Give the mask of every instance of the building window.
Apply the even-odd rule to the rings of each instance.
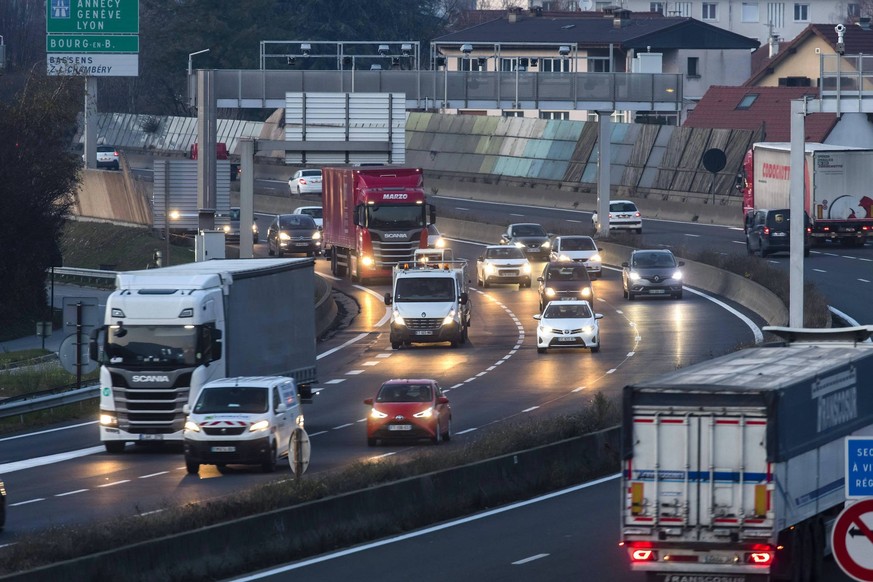
[[[809,20],[809,4],[794,4],[794,20],[797,22],[805,22]]]
[[[664,9],[665,7],[663,2],[650,2],[650,12],[659,14],[664,15],[665,10]]]
[[[569,120],[570,116],[569,111],[539,111],[539,119],[562,120]]]
[[[757,1],[744,1],[742,4],[742,8],[741,21],[750,23],[755,22],[759,22],[760,19],[759,14],[759,7]]]
[[[524,117],[524,111],[522,110],[503,110],[502,112],[502,116],[505,117]]]
[[[595,11],[600,12],[604,12],[606,8],[614,6],[614,2],[606,1],[607,2],[601,1],[597,1],[595,4]]]
[[[691,12],[692,2],[672,2],[672,7],[668,9],[668,16],[683,17],[691,17]]]
[[[571,72],[570,59],[564,58],[539,58],[539,69],[541,73],[556,72]]]
[[[713,21],[717,20],[717,3],[702,3],[702,20],[707,21]]]
[[[596,72],[601,73],[606,72],[610,72],[609,59],[608,57],[587,57],[587,72]]]
[[[856,3],[849,3],[847,6],[847,16],[850,18],[861,18],[861,5]]]
[[[784,27],[785,13],[785,4],[780,2],[778,3],[768,3],[767,9],[768,11],[768,24],[775,29],[780,29]]]
[[[749,94],[744,96],[736,108],[738,110],[745,110],[750,109],[753,104],[756,100],[759,94]]]
[[[483,71],[487,70],[487,59],[482,58],[482,59],[466,57],[458,57],[458,71]]]
[[[687,77],[692,78],[700,78],[699,65],[699,57],[688,57],[687,62]]]

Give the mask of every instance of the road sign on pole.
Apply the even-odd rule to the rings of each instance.
[[[846,487],[846,498],[853,499],[873,497],[873,437],[846,437],[846,473],[845,477]]]
[[[831,542],[835,559],[843,571],[852,578],[860,582],[873,582],[873,498],[859,501],[847,506],[838,516],[832,531]]]
[[[116,0],[98,3],[92,2],[85,3],[75,0],[47,0],[46,33],[116,33],[139,34],[139,0]]]

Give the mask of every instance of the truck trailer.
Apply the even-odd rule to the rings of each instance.
[[[827,240],[837,241],[849,246],[863,246],[873,234],[873,198],[869,193],[873,172],[873,149],[866,149],[817,143],[805,143],[803,168],[804,198],[803,207],[810,219],[812,242],[820,244]],[[790,142],[760,142],[754,144],[744,157],[742,177],[738,184],[743,195],[743,211],[746,218],[756,209],[789,209],[790,161]]]
[[[466,343],[471,319],[472,307],[469,296],[466,260],[427,261],[415,260],[394,267],[392,290],[384,295],[385,305],[392,306],[390,325],[390,339],[393,350],[414,343],[448,342],[453,347]],[[417,251],[417,259],[425,257],[425,253],[447,253],[443,250]]]
[[[426,203],[421,169],[386,166],[372,167],[323,167],[322,195],[323,215],[323,245],[331,260],[331,270],[335,276],[349,275],[352,280],[364,282],[372,278],[391,278],[394,265],[412,260],[415,249],[428,247],[427,225],[435,221],[435,207]]]
[[[845,439],[849,436],[873,436],[873,391],[868,389],[873,372],[873,344],[865,342],[873,332],[873,326],[822,330],[764,327],[782,340],[741,350],[623,388],[621,543],[627,550],[632,571],[646,572],[650,580],[719,580],[741,582],[756,580],[821,580],[822,563],[833,522],[845,504]]]
[[[193,405],[203,384],[220,378],[243,376],[288,376],[295,379],[302,400],[311,399],[311,385],[317,380],[314,296],[314,259],[254,259],[216,260],[117,274],[116,289],[107,299],[104,326],[92,332],[90,348],[92,358],[100,362],[100,437],[108,452],[121,453],[128,441],[182,441],[185,422],[184,405]]]

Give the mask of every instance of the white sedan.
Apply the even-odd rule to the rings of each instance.
[[[602,273],[602,256],[598,253],[602,250],[597,247],[593,238],[589,236],[569,235],[571,236],[558,236],[552,241],[550,257],[549,261],[574,262],[583,264],[592,278],[599,278]]]
[[[319,229],[323,229],[323,210],[322,206],[302,206],[294,209],[292,214],[303,214],[311,216],[314,220]]]
[[[485,247],[483,254],[477,258],[477,279],[478,285],[488,288],[493,283],[501,284],[506,283],[512,284],[517,283],[519,288],[531,286],[531,265],[521,249],[512,245],[493,245]]]
[[[322,169],[303,169],[297,171],[288,181],[290,194],[299,196],[303,194],[322,194]]]
[[[593,312],[588,301],[582,300],[557,300],[549,302],[542,314],[533,315],[534,319],[539,321],[537,329],[537,353],[545,353],[548,348],[575,347],[589,348],[594,354],[600,350],[599,329],[598,320],[602,318],[602,314]]]

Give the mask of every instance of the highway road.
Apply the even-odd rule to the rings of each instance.
[[[606,316],[601,320],[603,348],[598,355],[571,350],[538,355],[533,345],[536,291],[509,286],[473,290],[474,320],[469,343],[455,351],[443,346],[420,346],[391,351],[386,332],[386,309],[381,299],[387,285],[360,286],[337,280],[334,285],[360,305],[360,313],[350,324],[319,345],[319,391],[314,404],[306,408],[307,428],[313,441],[312,474],[356,461],[408,454],[415,446],[366,448],[363,399],[372,395],[383,379],[414,373],[438,378],[452,400],[456,440],[444,446],[460,446],[467,435],[495,424],[529,416],[544,418],[583,406],[595,391],[616,397],[624,384],[731,351],[754,341],[753,327],[764,323],[738,305],[687,292],[682,302],[658,299],[629,302],[622,299],[618,272],[606,269],[603,279],[595,282],[596,310]],[[290,478],[287,470],[271,476],[244,467],[224,475],[206,466],[199,476],[186,475],[179,451],[129,446],[125,455],[111,456],[102,451],[94,421],[0,437],[0,470],[10,490],[10,512],[4,544],[24,532],[56,525],[89,522],[162,510],[175,505],[223,497],[269,480]],[[591,226],[588,212],[492,205],[440,196],[436,201],[440,215],[463,214],[497,222],[532,221],[544,223],[567,221],[585,234]],[[744,252],[741,229],[645,220],[645,244],[705,244],[721,252]],[[583,488],[577,495],[605,512],[603,518],[581,525],[605,550],[592,552],[592,560],[607,570],[604,579],[619,580],[628,575],[626,561],[615,558],[617,534],[617,495],[605,502]],[[845,313],[869,320],[869,314],[852,302],[853,292],[840,293],[842,286],[852,286],[850,265],[865,265],[867,249],[853,249],[846,255],[825,249],[807,259],[821,269],[823,283],[832,282],[838,298],[831,302]],[[482,245],[452,240],[456,253],[473,261]],[[259,194],[268,195],[262,183],[274,183],[276,195],[287,196],[285,180],[258,180]],[[525,530],[530,517],[513,517],[516,529]],[[318,272],[330,278],[325,260],[317,263]],[[556,573],[574,564],[548,564]],[[562,516],[575,515],[576,507],[563,509]],[[539,559],[527,562],[533,567],[547,567]],[[787,256],[771,258],[775,264],[787,263]],[[579,561],[570,553],[557,562]],[[265,244],[256,245],[259,256],[265,254]],[[603,529],[604,524],[615,525],[614,534]]]

